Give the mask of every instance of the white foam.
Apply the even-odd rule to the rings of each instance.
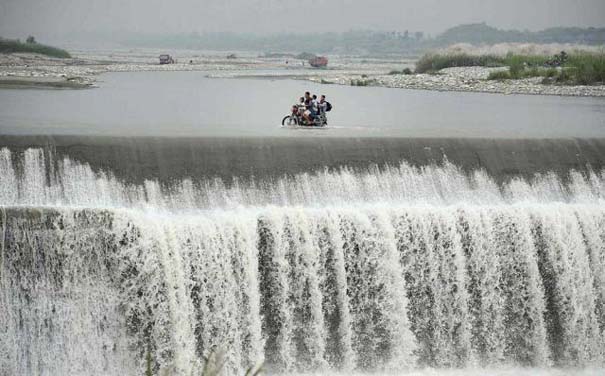
[[[154,180],[137,186],[122,183],[106,172],[93,172],[89,166],[64,159],[50,168],[41,151],[33,149],[16,156],[5,149],[0,151],[0,200],[3,238],[0,268],[0,368],[10,374],[142,374],[149,350],[155,370],[175,374],[198,373],[210,351],[224,350],[227,373],[235,373],[264,360],[271,372],[344,372],[366,370],[391,374],[431,375],[598,374],[605,363],[605,208],[602,202],[603,175],[571,173],[567,184],[551,173],[529,180],[517,179],[499,188],[485,172],[477,171],[469,176],[452,164],[415,168],[406,164],[364,171],[322,171],[269,182],[238,183],[227,188],[223,182],[184,180],[166,188]]]

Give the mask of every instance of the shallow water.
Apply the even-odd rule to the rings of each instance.
[[[0,134],[52,134],[162,136],[296,136],[303,135],[334,136],[475,137],[605,137],[605,100],[601,98],[582,98],[441,92],[313,84],[307,81],[251,79],[208,79],[203,72],[129,72],[100,75],[99,88],[81,91],[61,90],[0,90]],[[286,130],[279,127],[282,118],[287,114],[292,103],[306,90],[326,95],[334,106],[330,116],[329,130]]]

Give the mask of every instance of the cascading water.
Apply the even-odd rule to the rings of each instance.
[[[554,174],[536,175],[533,180],[514,179],[500,186],[481,170],[468,175],[452,164],[419,168],[405,164],[360,170],[329,170],[262,181],[184,180],[167,183],[150,180],[141,185],[129,184],[71,159],[50,160],[41,149],[29,149],[19,154],[0,149],[0,335],[0,374],[82,375],[87,374],[142,374],[149,360],[154,372],[188,375],[201,369],[206,356],[219,349],[225,353],[227,374],[238,372],[261,361],[273,372],[410,370],[419,367],[451,368],[517,366],[604,367],[605,351],[605,174],[572,172],[563,180]]]

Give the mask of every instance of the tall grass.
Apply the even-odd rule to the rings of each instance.
[[[522,67],[543,67],[553,57],[545,55],[529,55],[511,54],[507,54],[503,60],[503,66],[515,67],[519,69]]]
[[[508,67],[508,70],[491,72],[488,79],[493,80],[518,79],[532,77],[545,77],[544,83],[559,83],[585,85],[605,83],[605,52],[599,53],[575,53],[569,56],[560,69],[549,68],[547,63],[553,60],[553,56],[541,55],[531,55],[509,54],[504,56],[494,55],[472,55],[463,53],[449,54],[431,54],[423,56],[416,64],[416,73],[425,73],[438,71],[445,68],[478,66],[487,67]]]
[[[71,56],[67,51],[54,47],[48,46],[43,44],[35,43],[24,43],[17,40],[13,40],[0,38],[0,53],[15,53],[17,52],[34,53],[42,54],[47,56],[59,58],[70,58]]]
[[[577,84],[586,85],[598,83],[605,84],[605,52],[596,55],[590,54],[574,55],[570,56],[567,65],[569,68],[569,72]]]
[[[544,77],[543,84],[550,84],[556,83],[561,84],[589,85],[600,84],[605,84],[605,53],[599,54],[585,54],[571,55],[565,63],[560,69],[531,66],[524,64],[519,64],[518,61],[511,61],[508,71],[501,71],[491,72],[488,78],[490,80],[520,79],[531,77]]]
[[[534,77],[543,77],[549,79],[555,78],[559,75],[559,71],[554,68],[545,68],[533,67],[529,68],[521,67],[522,68],[510,66],[508,70],[502,70],[491,72],[488,77],[488,80],[499,80],[516,79],[520,79]]]
[[[516,67],[527,66],[543,66],[550,58],[549,56],[535,55],[526,55],[508,54],[504,56],[496,55],[475,55],[463,53],[455,54],[428,54],[423,56],[416,64],[416,73],[423,73],[440,70],[445,68],[456,67],[470,67],[474,66],[491,67],[512,66]]]
[[[436,71],[446,68],[455,67],[484,66],[488,66],[495,67],[504,65],[504,58],[496,55],[473,55],[461,53],[459,54],[428,54],[423,56],[416,64],[415,69],[416,73],[424,73]]]

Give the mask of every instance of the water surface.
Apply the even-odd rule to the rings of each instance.
[[[99,88],[88,90],[0,90],[0,134],[50,134],[150,136],[298,136],[302,135],[379,137],[384,136],[419,137],[518,137],[522,138],[605,137],[605,100],[598,98],[583,98],[443,92],[314,84],[306,81],[250,79],[210,79],[202,72],[129,72],[104,74],[100,77]],[[325,94],[334,106],[330,118],[330,130],[286,130],[279,127],[281,120],[288,112],[291,104],[306,90],[319,94]]]

